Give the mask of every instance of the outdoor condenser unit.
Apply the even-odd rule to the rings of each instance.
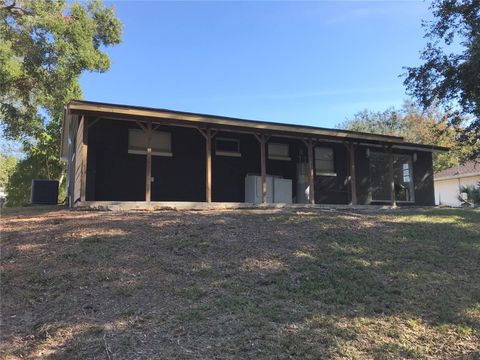
[[[56,205],[58,201],[58,194],[59,182],[56,180],[34,179],[32,180],[31,199],[31,204],[45,204]]]

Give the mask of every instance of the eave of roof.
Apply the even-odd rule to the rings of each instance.
[[[445,169],[438,172],[434,175],[436,179],[446,179],[463,177],[474,176],[480,174],[480,158],[475,160],[468,161],[462,164]]]
[[[440,181],[445,180],[455,179],[473,177],[480,176],[480,170],[479,172],[465,173],[452,175],[444,176],[434,176],[434,180]]]
[[[228,127],[232,129],[246,129],[257,132],[283,133],[303,137],[328,137],[356,141],[369,141],[381,143],[394,144],[398,146],[407,146],[415,149],[429,151],[448,151],[448,148],[431,145],[413,144],[404,142],[402,137],[367,133],[336,129],[299,125],[243,119],[214,115],[185,112],[173,110],[97,102],[78,100],[72,100],[66,104],[66,116],[73,114],[89,114],[113,118],[121,116],[126,117],[134,117],[139,120],[143,119],[160,120],[171,120],[196,126],[200,126],[204,125],[222,127]]]

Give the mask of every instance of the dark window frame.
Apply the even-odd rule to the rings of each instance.
[[[215,155],[218,156],[223,156],[240,157],[242,156],[240,146],[240,139],[236,138],[222,137],[216,137],[215,140]],[[219,149],[219,142],[223,142],[235,143],[236,145],[236,150]]]
[[[325,145],[317,145],[314,149],[314,161],[315,175],[318,176],[328,176],[335,177],[337,176],[336,161],[335,163],[336,158],[336,154],[335,149],[333,146]],[[317,159],[316,155],[317,151],[317,149],[327,149],[331,150],[332,155],[331,158],[331,169],[327,170],[322,170],[318,169],[317,165],[317,161],[324,161],[326,160]]]

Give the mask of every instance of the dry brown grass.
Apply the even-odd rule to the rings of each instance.
[[[0,352],[4,358],[126,359],[137,358],[323,358],[382,359],[415,358],[480,358],[480,212],[468,210],[428,210],[348,213],[307,210],[252,210],[213,212],[90,212],[44,209],[39,212],[18,212],[2,217],[1,292],[1,310],[2,322]]]

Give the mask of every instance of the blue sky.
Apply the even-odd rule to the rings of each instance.
[[[421,1],[381,1],[277,2],[270,1],[256,2],[161,2],[115,1],[106,4],[113,4],[124,26],[123,42],[118,46],[106,49],[112,60],[111,70],[105,74],[85,73],[81,79],[85,99],[89,100],[156,107],[253,119],[332,127],[362,109],[383,110],[390,106],[399,107],[407,97],[400,75],[405,71],[401,67],[420,64],[419,53],[425,43],[420,21],[430,18],[429,3]]]

